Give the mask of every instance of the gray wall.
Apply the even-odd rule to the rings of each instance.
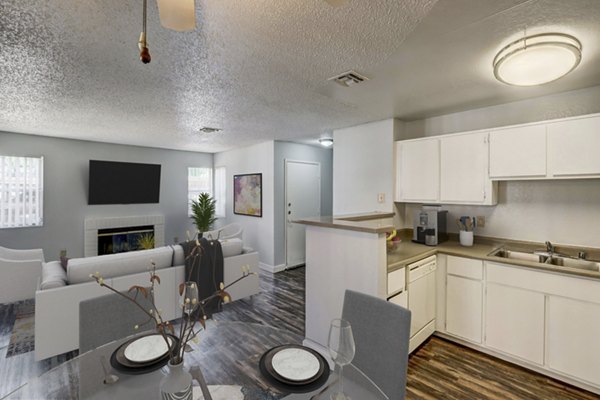
[[[187,214],[187,167],[212,167],[214,161],[212,154],[119,145],[1,132],[0,137],[0,154],[18,156],[44,156],[44,227],[0,229],[0,245],[12,248],[43,248],[47,260],[57,260],[60,249],[67,249],[69,257],[83,257],[83,242],[84,220],[89,217],[165,215],[165,243],[172,243],[175,237],[183,240],[187,229],[195,231]],[[118,205],[87,205],[88,163],[90,159],[161,164],[160,204]]]
[[[285,196],[284,167],[286,159],[300,161],[308,161],[320,163],[321,169],[321,215],[332,215],[333,179],[333,153],[332,149],[321,148],[312,146],[287,142],[282,142],[276,141],[274,155],[274,211],[275,215],[274,234],[274,265],[278,266],[286,263],[285,247]]]

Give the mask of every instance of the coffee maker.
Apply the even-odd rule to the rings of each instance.
[[[435,246],[440,243],[448,240],[447,227],[447,210],[441,210],[441,206],[423,206],[421,210],[415,212],[413,222],[413,242],[424,244],[431,246]]]

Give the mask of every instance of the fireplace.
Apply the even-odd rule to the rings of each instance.
[[[139,240],[145,235],[154,235],[154,247],[160,247],[165,245],[165,218],[161,215],[150,215],[148,216],[104,217],[89,218],[85,220],[84,229],[84,256],[89,257],[104,254],[110,254],[139,249]]]
[[[111,254],[145,249],[154,248],[154,228],[151,224],[146,226],[141,226],[101,229],[98,230],[98,255]]]

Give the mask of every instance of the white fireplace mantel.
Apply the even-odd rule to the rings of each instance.
[[[89,218],[84,221],[84,257],[98,256],[98,230],[103,229],[120,228],[134,226],[139,226],[154,225],[154,231],[155,247],[164,246],[165,238],[164,224],[165,220],[164,216],[160,215],[153,215],[149,216],[110,217]]]

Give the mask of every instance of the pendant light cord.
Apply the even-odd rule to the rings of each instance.
[[[146,31],[146,27],[147,13],[147,0],[143,0],[143,32],[145,35]]]

